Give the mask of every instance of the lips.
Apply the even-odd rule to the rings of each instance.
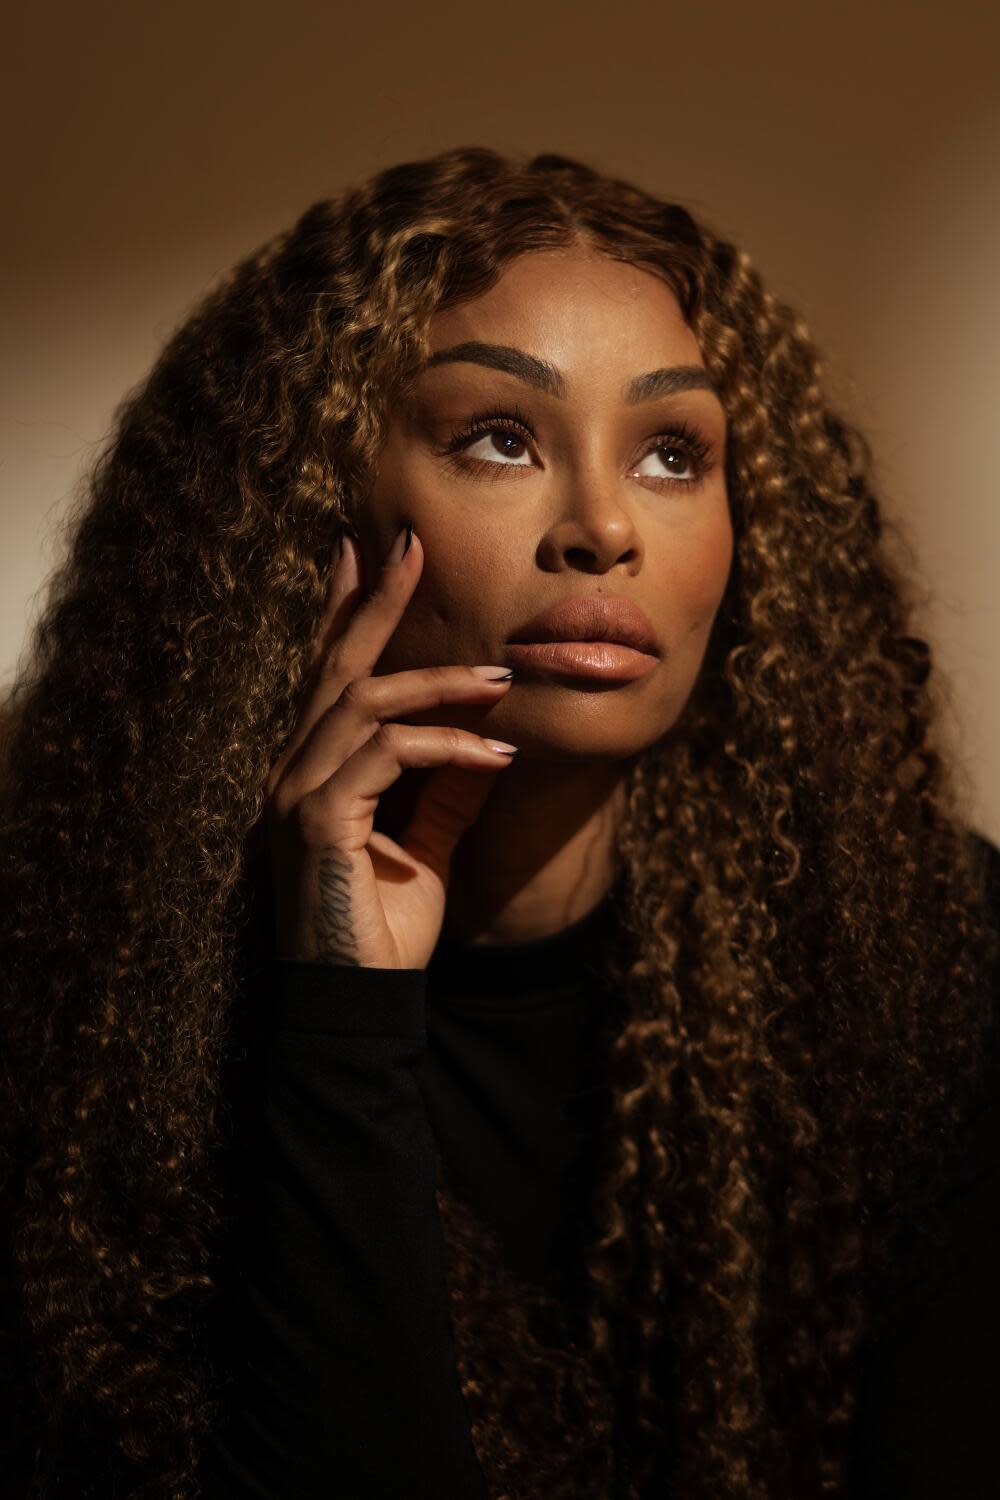
[[[558,602],[537,615],[510,635],[507,643],[540,643],[558,641],[602,641],[618,643],[658,657],[662,653],[650,620],[637,604],[622,597],[578,596]]]

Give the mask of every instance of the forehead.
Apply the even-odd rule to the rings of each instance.
[[[505,372],[554,398],[624,399],[629,405],[688,390],[722,414],[722,405],[705,368],[695,336],[686,323],[674,292],[660,275],[597,253],[573,251],[527,253],[509,264],[496,284],[482,295],[435,314],[430,330],[428,361],[413,377],[426,393],[449,391],[455,382],[482,381],[484,366]]]
[[[517,257],[504,268],[496,283],[481,295],[435,313],[428,332],[431,354],[463,340],[479,339],[521,345],[569,371],[575,363],[589,362],[596,353],[603,359],[622,359],[632,371],[648,367],[642,361],[660,355],[693,363],[702,363],[699,347],[670,286],[654,272],[594,252],[574,249],[534,251]]]

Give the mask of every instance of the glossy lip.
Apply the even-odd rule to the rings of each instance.
[[[508,637],[508,644],[541,644],[551,642],[600,642],[630,647],[635,651],[658,657],[662,652],[651,622],[638,605],[622,596],[579,595],[558,602],[534,617]]]
[[[544,643],[508,643],[507,656],[510,664],[517,669],[588,678],[630,681],[643,677],[657,665],[656,656],[619,643],[601,640],[587,641],[569,641],[557,640]]]

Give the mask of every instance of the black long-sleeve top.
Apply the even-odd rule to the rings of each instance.
[[[206,1447],[200,1474],[206,1500],[486,1500],[458,1378],[447,1297],[443,1240],[435,1200],[437,1146],[479,1217],[497,1232],[510,1267],[542,1285],[575,1286],[592,1156],[606,1099],[602,1060],[600,963],[613,917],[610,893],[589,914],[557,934],[529,943],[489,947],[442,938],[426,970],[367,968],[271,959],[261,993],[259,1074],[251,1089],[257,1104],[240,1154],[246,1200],[234,1304],[232,1416]],[[879,1345],[865,1373],[856,1429],[852,1500],[983,1500],[1000,1494],[1000,1459],[994,1453],[993,1425],[1000,1412],[1000,1277],[1000,1077],[948,1193],[949,1271],[911,1321]],[[990,844],[994,910],[1000,908],[1000,851]]]

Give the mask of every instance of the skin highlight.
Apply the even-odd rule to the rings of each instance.
[[[410,605],[374,671],[388,673],[437,663],[506,664],[505,640],[518,625],[555,601],[582,594],[626,596],[646,610],[663,650],[654,670],[633,683],[516,673],[510,690],[495,706],[459,705],[406,717],[403,723],[452,723],[517,744],[521,754],[497,779],[483,810],[456,849],[444,932],[477,943],[514,943],[539,938],[575,922],[599,901],[613,881],[615,832],[620,821],[625,779],[638,754],[673,729],[695,683],[729,574],[734,542],[724,472],[726,413],[712,389],[686,390],[625,404],[626,384],[640,373],[677,365],[703,366],[700,349],[669,286],[649,271],[581,248],[529,253],[514,260],[487,293],[435,315],[429,332],[432,354],[475,340],[523,349],[557,367],[565,377],[565,396],[538,391],[510,374],[464,359],[424,367],[394,411],[360,534],[365,578],[374,577],[398,527],[410,520],[425,552],[422,574]],[[534,443],[507,426],[481,430],[458,451],[479,464],[457,467],[444,450],[474,413],[499,408],[523,412],[535,430]],[[381,801],[375,827],[395,836],[404,825],[424,773],[407,772]],[[712,452],[704,473],[669,430],[679,417],[694,425]]]

